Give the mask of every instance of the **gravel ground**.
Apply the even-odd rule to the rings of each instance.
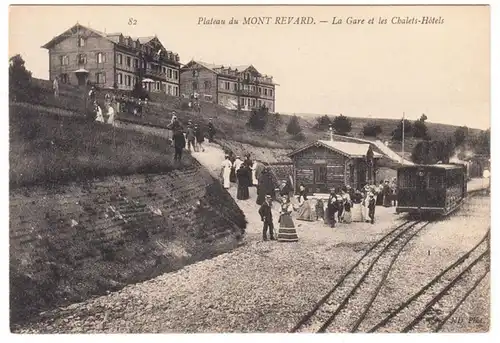
[[[489,209],[490,197],[473,197],[468,199],[464,206],[457,213],[439,222],[433,223],[425,231],[412,241],[402,253],[394,265],[379,295],[373,304],[373,308],[362,328],[369,329],[402,303],[423,287],[445,268],[478,243],[484,236],[489,226],[490,216]],[[480,286],[461,307],[465,309],[464,314],[461,309],[454,317],[461,317],[461,320],[451,318],[451,321],[460,321],[460,325],[447,325],[444,331],[455,332],[483,332],[488,330],[489,314],[489,283],[484,279]],[[407,324],[412,320],[409,316],[401,321]],[[460,292],[456,291],[456,302],[460,297]],[[422,332],[429,328],[423,327]],[[473,316],[473,320],[466,319]],[[480,310],[472,310],[473,307]]]
[[[370,243],[376,241],[402,221],[402,216],[395,215],[393,208],[377,208],[377,222],[373,225],[364,223],[340,224],[334,230],[320,223],[295,221],[300,241],[296,243],[261,242],[261,222],[257,212],[255,188],[250,189],[250,200],[237,202],[245,213],[248,221],[246,244],[232,252],[187,266],[177,272],[164,274],[151,280],[126,287],[120,291],[92,299],[47,313],[34,323],[12,328],[15,333],[122,333],[193,332],[286,332],[320,299],[363,253]],[[445,266],[471,247],[484,235],[483,224],[489,221],[489,198],[472,198],[467,206],[455,217],[436,226],[436,230],[427,230],[407,248],[405,256],[389,277],[392,281],[385,288],[382,304],[389,308],[395,299],[405,299],[427,282]],[[207,152],[195,157],[217,174],[220,163],[220,149],[207,144]],[[480,296],[489,305],[489,297],[473,294],[464,308],[477,306],[476,302]],[[484,218],[476,217],[471,221],[467,214],[472,211],[481,212]],[[234,185],[229,192],[235,197]],[[463,331],[469,331],[468,327],[462,326]]]

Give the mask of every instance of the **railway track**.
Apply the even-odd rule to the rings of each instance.
[[[370,329],[366,327],[360,327],[360,331],[369,332],[439,332],[461,305],[480,283],[489,274],[489,255],[490,251],[489,240],[490,230],[479,243],[454,262],[386,317]]]
[[[365,253],[355,264],[334,286],[324,297],[317,302],[313,309],[300,319],[291,332],[353,332],[358,329],[378,294],[394,263],[408,242],[430,223],[428,221],[407,221],[395,228],[370,247]]]

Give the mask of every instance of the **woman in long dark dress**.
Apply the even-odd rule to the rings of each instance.
[[[236,171],[236,175],[238,183],[237,194],[237,199],[241,200],[245,200],[249,199],[249,191],[248,186],[249,188],[248,175],[249,173],[248,168],[243,165],[241,165],[239,169]]]
[[[275,187],[273,179],[268,167],[265,167],[259,177],[259,180],[257,188],[257,197],[256,204],[261,205],[264,203],[266,195],[270,195],[274,201],[276,200],[275,193]]]
[[[230,161],[233,167],[231,168],[230,177],[230,182],[235,183],[237,182],[236,171],[234,165],[234,163],[236,159],[234,155],[234,154],[231,153],[230,157]]]
[[[278,231],[277,240],[281,242],[298,242],[298,236],[291,215],[293,211],[293,206],[290,201],[289,197],[286,195],[282,197],[282,202],[280,212],[280,216],[279,221],[280,225]]]

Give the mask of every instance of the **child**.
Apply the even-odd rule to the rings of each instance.
[[[320,199],[318,199],[316,203],[315,209],[316,215],[316,220],[318,220],[321,218],[323,221],[324,219],[324,204],[322,200]]]

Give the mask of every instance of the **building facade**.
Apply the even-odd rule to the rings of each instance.
[[[180,59],[178,54],[167,50],[156,36],[134,38],[118,33],[108,34],[77,24],[42,46],[49,51],[49,69],[50,81],[58,77],[60,82],[71,84],[85,84],[87,81],[100,87],[127,90],[132,90],[137,82],[142,82],[144,87],[153,92],[162,92],[174,96],[180,96]]]
[[[377,168],[377,162],[383,155],[372,151],[369,144],[362,144],[346,142],[320,140],[309,144],[294,151],[288,155],[293,160],[293,173],[294,185],[297,192],[301,183],[307,188],[309,192],[318,193],[329,193],[330,189],[349,185],[355,189],[363,187],[367,183],[374,182]]]
[[[188,96],[196,94],[203,100],[213,102],[231,109],[251,110],[265,106],[271,113],[275,111],[275,84],[272,76],[263,75],[252,65],[228,67],[193,60],[186,64],[181,70],[181,94]]]

